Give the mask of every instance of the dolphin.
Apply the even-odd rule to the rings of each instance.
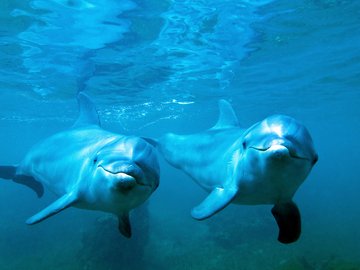
[[[43,185],[58,196],[57,200],[41,211],[28,219],[26,223],[30,225],[38,223],[50,217],[71,206],[84,209],[98,210],[115,214],[119,220],[119,231],[127,238],[131,238],[131,227],[129,219],[129,211],[146,201],[159,185],[159,177],[160,171],[155,148],[140,137],[120,135],[101,129],[99,118],[95,106],[86,94],[80,92],[77,97],[80,113],[79,117],[71,129],[55,134],[35,145],[27,154],[18,166],[0,166],[0,178],[11,179],[16,182],[31,187],[40,198],[43,193]]]
[[[305,179],[318,159],[311,137],[307,129],[293,118],[283,115],[274,115],[266,118],[247,129],[240,128],[234,112],[230,104],[224,100],[219,100],[220,116],[215,126],[204,132],[188,135],[180,135],[168,133],[156,140],[148,139],[156,146],[169,164],[183,171],[209,193],[205,200],[193,209],[191,213],[193,218],[200,220],[208,218],[220,211],[231,203],[247,205],[269,204],[274,205],[271,211],[277,222],[279,229],[278,240],[282,243],[293,243],[299,238],[301,231],[301,220],[298,208],[292,199],[296,191]]]

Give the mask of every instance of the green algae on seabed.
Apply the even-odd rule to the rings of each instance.
[[[331,257],[327,260],[320,262],[311,262],[307,259],[304,257],[298,257],[286,261],[277,269],[280,270],[359,270],[360,268],[360,261],[358,262],[352,261],[348,261]]]
[[[360,268],[360,262],[355,262],[340,260],[339,260],[330,264],[326,270],[359,270]],[[325,268],[323,269],[325,270]]]

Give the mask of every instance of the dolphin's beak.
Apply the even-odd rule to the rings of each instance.
[[[277,159],[281,159],[292,156],[290,154],[290,153],[289,149],[286,147],[285,146],[276,144],[269,147],[266,151],[267,152],[271,152],[272,157]]]
[[[139,168],[136,164],[132,163],[125,162],[115,162],[108,164],[98,164],[98,168],[102,169],[106,176],[110,176],[113,182],[115,188],[131,188],[137,185],[145,185],[143,182],[144,174],[141,168]]]
[[[116,173],[115,176],[116,176],[114,180],[113,181],[113,186],[117,189],[130,189],[136,186],[137,184],[137,182],[135,178],[134,177],[124,173]]]
[[[111,179],[111,183],[114,188],[117,189],[130,189],[137,185],[137,181],[136,181],[135,177],[131,176],[131,175],[121,172],[117,172],[111,171],[102,166],[98,166],[98,167],[102,172],[105,176],[106,178]]]

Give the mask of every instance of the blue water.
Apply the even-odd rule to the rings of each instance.
[[[209,128],[217,121],[217,99],[224,98],[231,102],[242,126],[247,127],[269,115],[276,113],[288,114],[305,124],[311,133],[319,154],[319,161],[294,198],[301,211],[303,226],[301,240],[288,246],[276,242],[277,227],[270,213],[270,206],[230,206],[209,220],[199,222],[190,218],[190,209],[204,198],[205,194],[189,177],[160,160],[162,169],[160,186],[147,203],[133,213],[134,238],[127,240],[119,236],[115,219],[106,214],[74,209],[69,209],[35,226],[27,227],[23,221],[56,199],[49,191],[40,201],[30,190],[6,181],[0,181],[0,269],[299,269],[360,269],[360,183],[359,150],[360,124],[360,1],[340,0],[197,1],[73,0],[2,0],[0,7],[0,164],[17,164],[34,143],[72,125],[77,116],[76,92],[86,91],[97,105],[104,128],[116,132],[156,138],[166,132],[193,133]]]

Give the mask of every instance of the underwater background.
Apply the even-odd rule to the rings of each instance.
[[[245,269],[297,269],[311,270],[360,269],[360,168],[359,164],[360,132],[360,1],[332,0],[209,0],[205,1],[173,0],[1,0],[0,5],[0,164],[18,164],[32,145],[52,134],[70,127],[77,117],[76,93],[83,90],[90,95],[98,108],[103,127],[114,132],[157,138],[166,132],[189,134],[207,129],[215,124],[218,116],[217,102],[221,97],[231,103],[243,127],[247,127],[274,113],[287,114],[302,122],[310,131],[319,155],[319,161],[294,197],[302,216],[302,235],[296,243],[286,246],[276,241],[278,229],[267,205],[255,206],[231,205],[210,219],[199,222],[191,218],[190,212],[207,194],[187,176],[169,165],[159,156],[161,164],[160,186],[146,203],[132,212],[133,237],[127,240],[118,233],[116,219],[109,214],[71,208],[35,226],[25,226],[25,220],[52,202],[56,197],[48,191],[40,201],[29,189],[9,181],[0,181],[0,269]]]

